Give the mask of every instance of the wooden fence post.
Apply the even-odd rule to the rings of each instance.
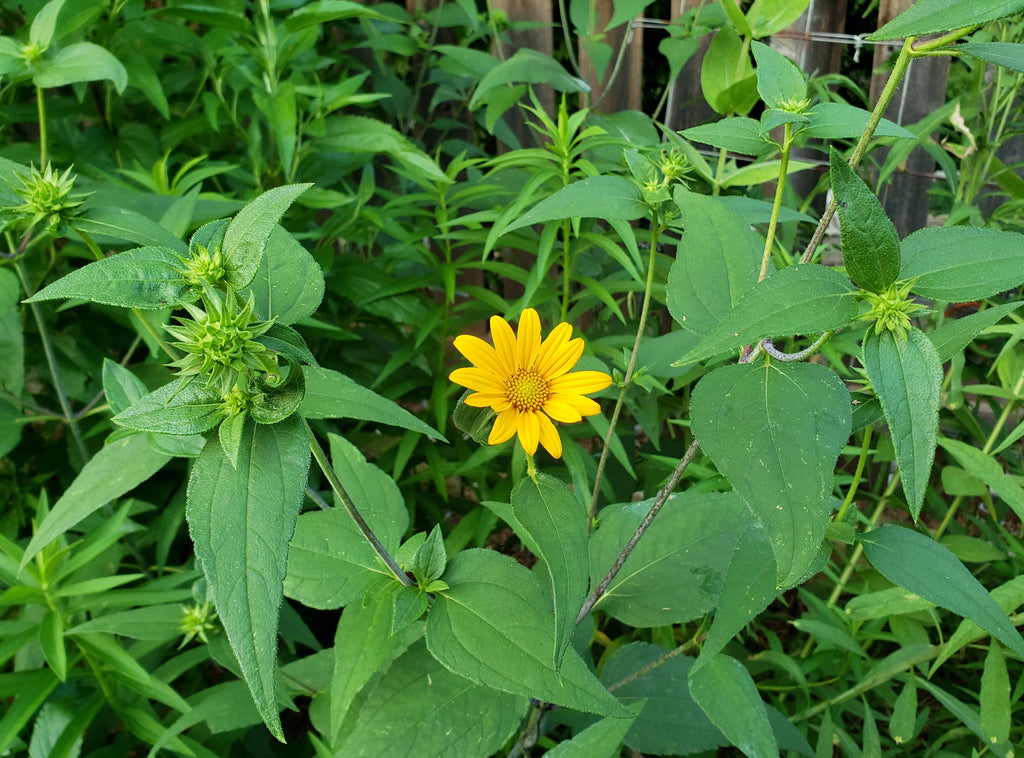
[[[640,110],[642,100],[642,73],[643,29],[639,27],[631,31],[631,21],[608,31],[603,41],[614,49],[614,53],[603,77],[599,80],[594,62],[580,46],[579,57],[581,75],[591,86],[589,103],[596,106],[596,110],[606,113],[612,113],[624,110]],[[611,21],[614,11],[613,0],[596,0],[596,30],[601,31]],[[622,52],[623,58],[614,80],[611,79],[621,47],[624,43],[629,46]]]
[[[698,50],[687,62],[671,85],[665,116],[666,125],[672,130],[679,131],[718,119],[718,114],[706,104],[699,81],[702,62],[711,40],[711,34],[701,38]],[[690,8],[697,7],[703,4],[702,0],[672,0],[672,19],[680,16]]]
[[[491,9],[503,11],[512,22],[525,21],[542,22],[543,26],[522,30],[511,31],[506,34],[510,43],[497,53],[508,59],[517,49],[528,48],[549,55],[553,54],[552,0],[491,0]],[[522,147],[536,145],[536,135],[527,125],[519,108],[515,107],[506,112],[505,118]],[[534,85],[534,91],[544,110],[550,114],[554,114],[554,93],[552,87],[545,85]]]

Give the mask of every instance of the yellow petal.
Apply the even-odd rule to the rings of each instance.
[[[556,326],[541,344],[536,356],[534,366],[542,376],[548,376],[548,367],[552,363],[553,357],[561,351],[571,335],[572,329],[570,324],[563,322]]]
[[[454,347],[473,364],[478,367],[490,371],[500,378],[506,373],[498,359],[495,349],[483,340],[471,335],[460,335],[454,339]]]
[[[582,395],[570,394],[555,394],[545,403],[544,410],[550,413],[548,406],[554,403],[556,407],[563,404],[569,406],[581,416],[587,416],[596,414],[601,412],[601,407],[596,401]],[[564,421],[552,412],[552,417],[560,421]]]
[[[542,375],[549,380],[562,376],[574,367],[582,355],[584,348],[584,342],[582,337],[569,341],[558,350],[551,358],[548,365]]]
[[[543,411],[557,421],[565,423],[575,423],[581,421],[582,415],[571,403],[564,401],[565,395],[549,398],[544,404]],[[588,402],[596,404],[587,397]]]
[[[503,394],[504,388],[502,384],[491,372],[475,367],[466,367],[453,370],[449,375],[449,380],[472,390],[492,394]]]
[[[548,452],[554,458],[560,458],[562,454],[562,444],[559,433],[549,418],[543,414],[536,414],[539,425],[539,439],[540,443]]]
[[[509,376],[516,368],[516,337],[508,323],[498,316],[492,316],[490,320],[491,333],[497,358],[503,369],[503,376]]]
[[[540,322],[537,312],[531,308],[527,308],[521,314],[518,326],[516,343],[517,349],[517,367],[526,367],[532,365],[540,347],[540,333],[541,329]]]
[[[531,455],[535,455],[539,439],[540,432],[538,418],[538,413],[531,411],[520,412],[518,416],[516,429],[521,443],[525,451]]]
[[[504,411],[511,405],[504,394],[476,392],[466,397],[465,404],[472,407],[483,408],[489,407],[498,412]]]
[[[518,413],[514,408],[510,408],[498,414],[488,438],[488,444],[494,445],[502,443],[510,439],[515,435],[517,427],[517,417]]]
[[[593,371],[581,371],[571,373],[552,379],[549,386],[553,393],[559,393],[583,395],[599,391],[609,386],[612,381],[611,377],[603,372]]]

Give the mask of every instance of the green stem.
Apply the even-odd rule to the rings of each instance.
[[[865,429],[860,453],[852,481],[848,489],[847,494],[842,505],[836,515],[835,521],[843,521],[847,511],[852,503],[858,489],[870,451],[870,443],[873,429],[873,425],[868,425]]]
[[[351,498],[341,483],[334,471],[308,423],[303,420],[314,458],[330,484],[359,530],[389,571],[397,581],[406,586],[412,586],[413,583],[382,544],[359,512]]]
[[[793,139],[792,123],[785,123],[784,128],[784,134],[781,152],[779,174],[765,244],[758,281],[762,281],[766,278],[774,242],[774,238],[786,183],[788,165]]]
[[[600,485],[611,445],[611,440],[616,428],[625,396],[634,374],[639,347],[645,330],[650,307],[656,263],[656,254],[660,230],[658,212],[654,210],[652,216],[650,255],[644,293],[638,326],[631,355],[613,411],[604,441],[595,479],[589,511],[589,519],[588,523],[592,523],[596,515]]]
[[[562,274],[563,288],[560,315],[560,321],[566,321],[567,317],[571,288],[570,288],[572,272],[571,243],[571,225],[569,219],[564,219],[562,226],[563,248],[563,269]],[[567,182],[562,186],[567,186]]]
[[[37,101],[37,107],[39,130],[40,152],[40,169],[43,170],[47,163],[48,157],[47,142],[48,144],[44,97],[42,87],[36,87]]]
[[[83,463],[89,460],[89,454],[76,419],[71,410],[68,398],[64,390],[52,343],[38,304],[31,301],[28,305],[36,323],[44,353],[49,369],[54,390],[57,395],[63,416],[63,420],[67,425],[71,433],[72,439]],[[26,271],[21,261],[14,261],[15,271],[21,282],[26,298],[30,298],[35,294],[32,288]]]

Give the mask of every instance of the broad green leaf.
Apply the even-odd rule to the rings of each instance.
[[[608,717],[598,721],[574,735],[571,739],[561,741],[553,748],[544,753],[545,758],[617,758],[621,753],[621,744],[645,705],[645,701],[638,701],[627,708],[634,714],[634,718],[624,718]]]
[[[366,18],[371,20],[392,21],[389,17],[373,9],[362,4],[348,0],[319,0],[299,7],[285,19],[285,26],[289,32],[294,32],[307,27],[350,18]]]
[[[674,192],[674,202],[678,210],[683,228],[675,258],[670,269],[666,289],[667,305],[672,316],[682,329],[702,337],[710,332],[757,282],[758,268],[764,245],[759,236],[751,230],[749,222],[715,198],[698,194],[679,188]]]
[[[321,609],[337,608],[357,600],[381,577],[390,575],[340,502],[334,509],[304,513],[299,517],[288,560],[288,571],[285,581],[286,594],[308,606]],[[403,497],[394,480],[364,458],[356,447],[340,436],[330,435],[331,459],[336,474],[362,516],[388,551],[395,551],[408,525],[408,511]]]
[[[930,475],[936,444],[942,375],[941,363],[933,345],[921,331],[914,327],[904,339],[897,339],[888,329],[877,335],[873,329],[867,332],[863,342],[864,364],[873,388],[880,400],[889,426],[908,506],[915,521],[920,511]]]
[[[801,102],[806,102],[807,83],[803,72],[787,57],[763,43],[754,41],[751,46],[756,65],[757,87],[760,97],[768,107],[789,110]]]
[[[834,148],[830,148],[830,176],[841,227],[842,254],[847,275],[861,288],[881,294],[895,281],[900,272],[900,242],[895,226],[886,214],[879,200]]]
[[[691,491],[672,495],[657,516],[653,526],[638,543],[595,607],[630,626],[653,627],[685,622],[704,615],[714,608],[733,549],[750,520],[742,501],[733,493],[700,493]],[[653,499],[642,502],[608,506],[600,511],[598,528],[591,538],[590,559],[592,585],[597,586],[650,509]]]
[[[954,30],[966,27],[982,24],[1019,13],[1024,9],[1024,0],[974,0],[968,3],[957,0],[920,0],[875,32],[868,36],[868,40],[888,40]]]
[[[431,656],[421,641],[414,645],[392,664],[370,691],[361,709],[353,732],[342,745],[339,754],[388,758],[407,758],[411,756],[486,756],[498,752],[519,726],[528,706],[526,698],[477,684],[450,671]]]
[[[764,135],[760,122],[746,116],[736,116],[722,119],[718,121],[689,128],[682,132],[683,136],[693,142],[699,142],[745,155],[760,157],[776,149],[777,145]]]
[[[1008,742],[1010,737],[1011,721],[1011,705],[1010,700],[1011,690],[1005,658],[1000,644],[994,640],[990,642],[983,669],[979,694],[980,716],[980,728],[984,738],[988,743],[999,744]]]
[[[896,700],[889,723],[889,733],[895,743],[900,745],[911,740],[916,732],[915,727],[917,712],[916,676],[912,672]]]
[[[44,49],[49,47],[54,38],[57,19],[64,4],[65,0],[50,0],[36,13],[29,30],[29,41],[38,47]]]
[[[928,680],[923,678],[918,680],[918,684],[927,691],[948,711],[958,719],[981,740],[985,741],[989,750],[998,758],[1014,758],[1015,754],[1013,748],[1007,745],[994,744],[987,740],[982,730],[978,711],[963,702]]]
[[[924,228],[906,237],[901,244],[902,266],[899,277],[902,280],[914,279],[913,292],[918,295],[948,302],[961,302],[984,299],[1024,283],[1024,235],[1014,232],[985,228],[955,226]]]
[[[536,482],[528,476],[521,480],[511,492],[511,506],[520,525],[538,551],[538,557],[543,560],[549,576],[554,609],[554,633],[555,641],[553,663],[556,669],[560,668],[562,658],[571,642],[576,625],[576,618],[587,592],[589,576],[588,550],[589,526],[586,508],[566,484],[548,475],[538,474]]]
[[[202,380],[196,377],[188,377],[171,381],[136,401],[127,409],[117,414],[112,421],[122,426],[133,430],[179,435],[202,434],[213,428],[225,416],[223,399],[217,390],[204,388]]]
[[[252,292],[255,304],[254,311],[255,317],[262,320],[274,319],[276,324],[286,325],[293,324],[313,314],[322,302],[324,291],[324,275],[319,265],[309,252],[290,234],[280,226],[275,227],[268,240],[260,265],[253,280],[241,294],[244,299]]]
[[[691,667],[689,674],[689,683],[691,695],[707,716],[737,748],[751,758],[770,758],[779,756],[779,751],[766,713],[765,706],[747,669],[738,660],[722,654],[717,654],[708,660],[707,664],[698,669]]]
[[[628,747],[640,753],[658,755],[686,755],[715,750],[726,745],[728,741],[694,701],[690,694],[688,674],[694,659],[684,655],[676,655],[656,666],[652,666],[673,652],[665,648],[642,642],[632,642],[616,650],[605,662],[601,670],[601,679],[627,707],[647,701],[623,741]]]
[[[707,103],[719,114],[746,115],[757,101],[756,77],[740,35],[730,26],[722,26],[712,39],[701,65],[701,89]]]
[[[709,331],[698,345],[678,361],[678,365],[705,360],[728,350],[757,342],[764,338],[797,335],[809,335],[846,326],[855,318],[857,306],[854,296],[856,291],[847,278],[835,270],[818,264],[793,264],[759,282]]]
[[[424,434],[434,439],[446,441],[442,435],[397,404],[358,384],[346,376],[333,370],[302,366],[305,377],[306,392],[299,413],[306,418],[352,418],[395,426]]]
[[[893,525],[887,525],[860,535],[866,556],[873,566],[893,583],[910,591],[977,624],[1019,655],[1024,655],[1024,641],[997,603],[961,562],[947,549],[929,537],[907,528]]]
[[[699,670],[707,661],[718,653],[761,612],[767,607],[777,594],[776,583],[777,571],[771,547],[763,528],[755,523],[743,532],[733,551],[723,578],[713,621],[706,640],[691,672]]]
[[[195,289],[185,281],[178,269],[182,265],[178,255],[174,250],[162,247],[139,247],[93,262],[68,274],[39,291],[26,302],[35,302],[57,299],[77,298],[113,306],[144,309],[161,309],[196,299]]]
[[[1024,72],[1024,44],[1001,42],[965,42],[957,45],[957,51],[1020,72]]]
[[[443,578],[450,588],[438,592],[427,620],[426,640],[431,654],[449,670],[474,682],[513,694],[536,698],[578,710],[627,718],[631,715],[603,687],[576,652],[570,649],[563,659],[560,671],[554,669],[554,628],[550,600],[546,598],[536,576],[509,557],[488,550],[470,549],[453,557]]]
[[[590,88],[584,80],[570,75],[565,68],[551,57],[533,49],[524,47],[519,49],[509,58],[487,72],[477,84],[468,106],[469,110],[474,111],[481,102],[482,98],[496,88],[509,84],[548,84],[560,92],[588,92]]]
[[[277,669],[277,627],[290,541],[300,509],[310,458],[309,442],[301,419],[296,416],[274,425],[247,424],[235,466],[225,455],[217,439],[211,438],[194,465],[188,484],[186,515],[196,555],[209,584],[221,622],[262,719],[274,735],[283,741],[275,689]]]
[[[827,524],[835,463],[849,436],[851,424],[851,402],[844,384],[831,370],[815,364],[768,362],[725,366],[703,377],[693,392],[691,410],[693,432],[701,446],[765,528],[777,565],[777,586],[789,586],[802,578],[817,556]]]
[[[752,36],[759,39],[775,34],[794,23],[808,6],[810,0],[755,0],[747,13],[752,29]]]
[[[106,49],[90,42],[78,42],[62,49],[51,59],[44,58],[41,68],[33,77],[33,83],[38,87],[43,89],[90,81],[110,80],[120,94],[128,86],[128,74],[123,64]]]
[[[381,668],[405,649],[412,641],[413,633],[390,635],[392,609],[389,602],[377,602],[367,606],[357,602],[347,605],[337,626],[334,641],[334,664],[330,690],[330,736],[337,735],[356,696]],[[414,632],[416,638],[422,635],[422,627]]]
[[[151,477],[170,460],[170,456],[155,452],[147,443],[144,435],[133,434],[105,445],[94,457],[89,460],[37,528],[26,549],[21,564],[23,568],[43,548],[89,515],[109,502],[123,495]]]
[[[587,178],[569,185],[547,197],[505,228],[507,232],[537,223],[568,218],[591,217],[607,219],[635,220],[650,214],[640,190],[633,181],[619,176],[601,175]]]
[[[1019,518],[1024,519],[1024,489],[1015,478],[1005,473],[996,459],[971,445],[957,440],[942,438],[937,442],[959,462],[962,467],[979,479],[1008,505],[1012,508]]]
[[[128,209],[112,207],[85,208],[81,215],[72,218],[69,222],[74,230],[94,236],[103,236],[135,243],[141,246],[164,248],[176,251],[184,257],[187,253],[187,245],[170,231],[143,214]]]
[[[945,362],[961,351],[981,332],[1001,320],[1004,316],[1020,307],[1024,301],[1016,301],[1008,303],[1003,303],[969,315],[947,320],[940,326],[926,334],[935,346],[940,362]]]
[[[228,271],[228,283],[236,289],[242,289],[250,284],[260,267],[265,248],[280,219],[298,196],[312,185],[307,183],[286,185],[266,191],[247,204],[230,221],[225,231],[221,248]]]
[[[822,102],[814,105],[807,111],[808,123],[801,131],[805,136],[823,139],[838,139],[859,137],[868,125],[871,115],[869,111],[846,103]],[[882,119],[874,130],[874,137],[890,137],[916,139],[916,135],[905,128],[887,119]]]
[[[846,605],[845,612],[848,618],[857,622],[912,613],[932,608],[935,604],[901,587],[891,587],[885,589],[854,596]]]

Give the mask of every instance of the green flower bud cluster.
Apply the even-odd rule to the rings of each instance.
[[[30,229],[44,221],[47,232],[58,235],[63,224],[77,213],[76,209],[84,202],[89,193],[74,193],[73,188],[76,177],[71,174],[73,168],[69,168],[62,174],[54,170],[51,163],[42,170],[32,167],[29,175],[18,175],[23,187],[14,188],[22,204],[0,208],[0,212],[6,221],[5,227],[13,226],[22,229]]]
[[[910,294],[914,281],[901,283],[892,283],[882,294],[864,290],[859,293],[871,308],[858,318],[874,321],[875,334],[881,334],[883,330],[891,331],[896,339],[904,340],[911,327],[910,315],[927,309],[925,306],[913,300]]]

